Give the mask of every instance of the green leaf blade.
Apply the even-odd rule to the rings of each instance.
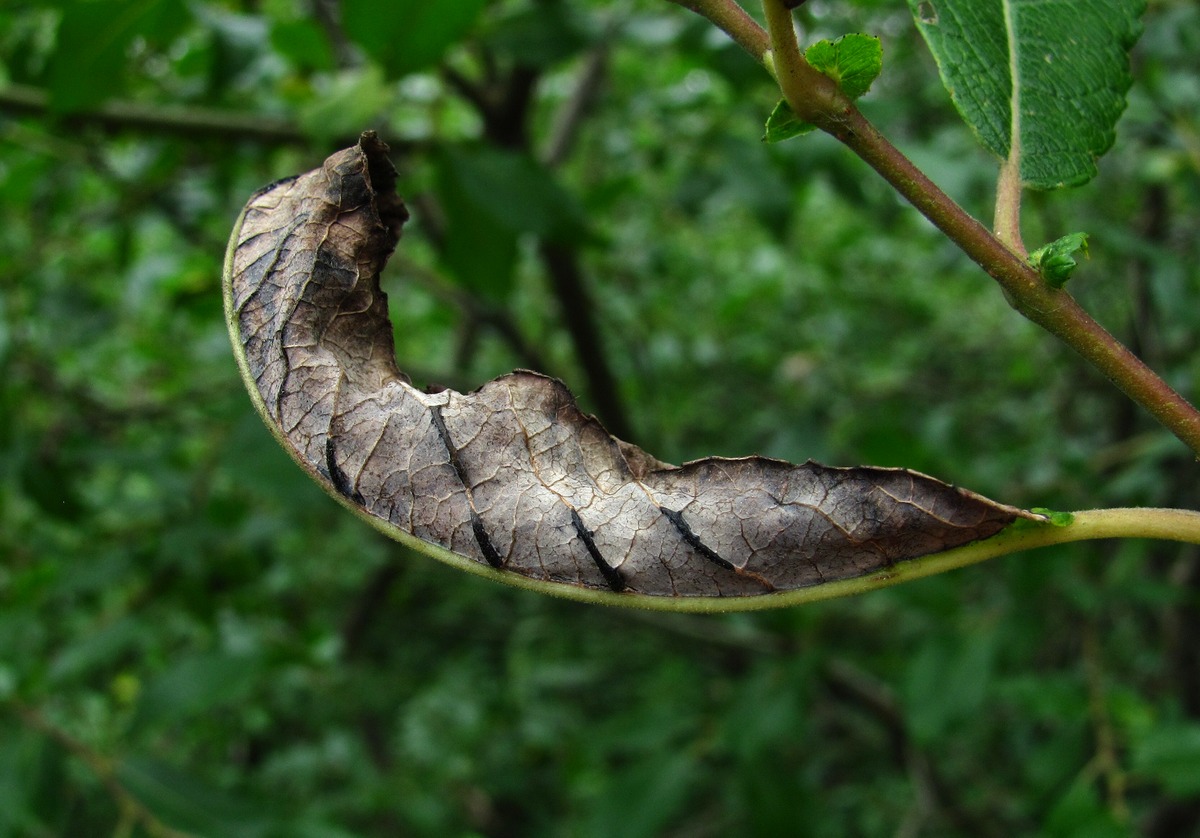
[[[911,12],[937,63],[943,81],[957,109],[985,147],[1002,158],[1017,155],[1023,185],[1041,190],[1083,184],[1096,174],[1096,159],[1112,147],[1116,123],[1125,107],[1125,95],[1131,83],[1128,52],[1141,32],[1140,19],[1145,0],[1088,0],[1084,2],[1020,0],[909,0]]]

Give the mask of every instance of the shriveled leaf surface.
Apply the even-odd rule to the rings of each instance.
[[[266,420],[297,460],[329,490],[395,529],[479,563],[546,582],[659,596],[739,597],[800,588],[861,575],[992,535],[1026,513],[907,470],[793,465],[765,458],[705,459],[675,468],[608,434],[595,419],[582,413],[564,384],[534,372],[518,371],[489,382],[473,393],[421,392],[396,367],[390,321],[378,278],[408,214],[394,191],[395,173],[375,135],[365,133],[359,145],[331,156],[320,169],[266,188],[250,200],[232,238],[227,266],[226,303],[234,343],[253,395]]]
[[[1112,146],[1116,122],[1125,108],[1125,95],[1131,83],[1128,52],[1141,32],[1139,18],[1146,4],[1140,0],[909,0],[910,9],[939,67],[941,78],[962,116],[987,148],[1004,159],[1016,152],[1023,184],[1041,189],[1081,184],[1096,175],[1095,160]]]

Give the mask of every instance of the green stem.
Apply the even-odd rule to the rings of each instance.
[[[997,238],[1026,261],[1027,252],[1023,244],[1020,229],[1020,208],[1022,184],[1020,175],[1021,147],[1021,85],[1015,82],[1020,77],[1017,54],[1014,13],[1010,3],[1005,2],[1004,13],[1007,41],[1009,45],[1009,73],[1014,82],[1011,86],[1011,96],[1009,107],[1011,115],[1009,152],[1001,167],[998,181],[993,229]]]
[[[855,152],[1000,284],[1010,304],[1019,312],[1060,339],[1108,377],[1121,391],[1143,407],[1194,451],[1200,454],[1200,412],[1085,312],[1066,291],[1050,287],[1019,253],[1013,251],[945,194],[884,137],[836,87],[833,81],[811,68],[800,54],[790,13],[780,0],[764,0],[777,80],[787,102],[800,117],[830,133]]]
[[[1022,186],[1019,171],[1019,161],[1012,155],[1002,163],[998,179],[993,227],[995,236],[1011,250],[1023,259],[1028,259],[1028,254],[1022,240],[1020,225],[1020,214]]]
[[[1009,554],[1060,544],[1110,538],[1147,538],[1200,544],[1200,511],[1157,508],[1115,508],[1075,512],[1071,523],[1065,526],[1020,522],[992,537],[933,555],[896,564],[891,568],[861,577],[775,594],[726,601],[702,599],[667,600],[660,607],[671,610],[707,611],[754,610],[788,606],[859,594],[943,573]]]
[[[748,597],[667,597],[611,592],[533,579],[487,566],[408,534],[371,515],[339,496],[337,500],[365,521],[404,545],[460,569],[501,583],[575,601],[669,612],[716,613],[773,609],[860,594],[961,568],[1005,555],[1053,545],[1107,538],[1147,538],[1200,544],[1200,512],[1178,509],[1144,508],[1099,509],[1074,513],[1071,523],[1060,526],[1022,521],[1009,527],[997,535],[950,550],[898,563],[892,567],[856,578],[828,582],[800,589]]]
[[[781,0],[764,0],[764,10],[767,23],[775,77],[787,102],[798,117],[832,133],[838,116],[853,105],[833,80],[811,67],[801,53],[794,28],[792,13]]]

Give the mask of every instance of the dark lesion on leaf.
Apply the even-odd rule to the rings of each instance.
[[[442,416],[442,409],[439,404],[430,408],[431,420],[448,455],[449,461],[465,490],[469,503],[472,532],[483,555],[490,566],[501,569],[504,565],[504,561],[490,539],[481,517],[475,509],[471,485],[457,449],[453,443]]]
[[[571,520],[576,532],[610,588],[616,592],[621,592],[627,589],[628,585],[619,569],[610,564],[603,556],[595,542],[593,532],[586,527],[576,509],[570,507]]]
[[[749,576],[762,584],[767,591],[774,591],[775,587],[757,574],[747,574],[731,562],[723,557],[705,543],[691,528],[683,516],[682,512],[665,507],[660,505],[659,510],[675,528],[682,539],[700,555],[707,560],[729,571]]]
[[[536,579],[650,595],[751,596],[858,576],[992,535],[1018,518],[1044,519],[912,472],[876,468],[834,469],[811,462],[797,466],[760,458],[708,459],[674,467],[610,435],[594,418],[582,413],[564,384],[536,373],[518,372],[504,379],[512,414],[478,392],[441,398],[420,395],[396,366],[380,275],[408,213],[394,189],[396,176],[384,144],[368,132],[358,147],[334,154],[321,169],[272,185],[252,199],[235,234],[225,292],[227,313],[248,386],[257,393],[264,417],[294,454],[333,494],[390,523],[379,510],[396,508],[379,467],[355,466],[372,438],[381,440],[393,414],[417,431],[389,443],[400,447],[376,464],[394,469],[430,469],[420,481],[399,481],[412,493],[395,502],[438,506],[441,497],[467,500],[451,521],[442,515],[418,536],[436,544],[461,546],[467,559]],[[506,445],[468,444],[460,452],[442,414],[449,398],[467,423],[492,423],[518,439],[526,422],[554,427],[554,447],[513,459]],[[671,523],[623,548],[629,529],[640,530],[658,513]],[[552,488],[558,499],[523,505],[509,503],[515,495]],[[321,400],[343,381],[353,384],[354,405]],[[491,503],[481,512],[476,506],[477,479],[487,474]],[[572,554],[566,565],[583,562],[564,578],[562,550]],[[285,415],[304,419],[287,430],[280,425]],[[510,513],[542,516],[545,520],[514,520]],[[593,572],[579,553],[581,544],[598,570]],[[536,458],[556,476],[547,484]],[[680,559],[694,578],[677,577]],[[343,418],[357,406],[353,431]],[[441,441],[428,448],[430,425]],[[658,504],[655,497],[671,497],[672,509]],[[381,395],[392,386],[404,399]],[[629,491],[634,480],[645,492]],[[472,536],[458,538],[469,524]]]
[[[361,507],[365,507],[366,501],[364,497],[351,481],[346,473],[338,464],[336,460],[336,446],[333,437],[327,437],[325,448],[326,469],[332,484],[339,494]]]

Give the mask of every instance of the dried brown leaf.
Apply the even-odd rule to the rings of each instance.
[[[583,414],[562,382],[533,372],[517,371],[489,382],[473,393],[419,391],[398,368],[380,275],[408,214],[394,191],[395,175],[384,144],[368,132],[357,146],[332,155],[320,169],[269,186],[251,198],[234,233],[227,263],[226,304],[236,351],[252,393],[268,424],[300,463],[328,489],[387,526],[505,572],[564,585],[668,597],[745,597],[849,579],[993,535],[1019,517],[1038,517],[908,470],[794,465],[761,457],[703,459],[675,468],[610,435],[594,417]]]

